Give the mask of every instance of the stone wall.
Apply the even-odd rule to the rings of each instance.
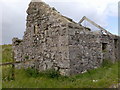
[[[119,37],[114,35],[106,35],[99,33],[84,31],[86,32],[78,30],[74,29],[75,30],[69,29],[69,48],[70,62],[70,66],[71,70],[70,74],[72,75],[73,74],[82,73],[90,69],[96,68],[100,66],[101,66],[101,65],[104,59],[105,60],[109,60],[114,63],[115,61],[120,60],[119,53],[120,53],[119,50]],[[117,43],[116,41],[117,39]]]
[[[114,35],[110,36],[105,36],[100,33],[95,33],[90,31],[90,29],[86,28],[75,22],[71,19],[61,15],[59,12],[57,12],[55,8],[52,8],[48,5],[43,2],[31,2],[27,11],[27,17],[26,30],[23,37],[23,40],[19,40],[18,38],[14,38],[13,41],[13,50],[15,55],[14,59],[20,61],[33,60],[32,62],[21,64],[17,64],[16,66],[20,68],[24,66],[25,68],[30,67],[34,67],[40,71],[42,71],[48,69],[54,69],[59,70],[62,75],[71,75],[84,72],[85,71],[89,69],[95,68],[101,65],[103,59],[107,59],[115,61],[116,57],[120,56],[116,53],[117,49],[118,48],[114,49]],[[102,43],[107,43],[107,47],[105,51],[103,53],[102,47]]]
[[[75,33],[70,35],[69,38],[69,44],[70,60],[71,74],[80,73],[81,73],[89,69],[97,68],[102,62],[102,55],[101,51],[102,52],[100,40],[100,35],[98,35],[91,33],[86,33],[78,31],[79,32],[75,31]]]
[[[106,48],[107,49],[103,50],[103,59],[106,60],[112,60],[110,61],[115,62],[118,58],[118,37],[113,35],[113,36],[106,35],[102,35],[101,40],[102,45],[105,44],[106,44]],[[117,40],[117,41],[116,42],[116,40]]]
[[[70,26],[73,25],[73,26],[77,25],[78,28],[83,27],[78,24],[74,22],[70,19],[64,16],[63,16],[58,12],[52,8],[51,8],[43,2],[38,2],[40,3],[35,2],[31,2],[27,11],[28,15],[27,18],[26,28],[26,32],[24,34],[23,41],[18,44],[14,44],[16,43],[18,39],[14,38],[13,41],[13,47],[15,55],[15,60],[23,61],[26,60],[31,59],[35,60],[31,66],[31,64],[27,65],[20,65],[23,66],[30,66],[35,67],[41,71],[44,70],[54,68],[61,71],[61,74],[69,74],[70,63],[69,56],[68,37],[68,31]],[[67,70],[64,72],[65,68]]]

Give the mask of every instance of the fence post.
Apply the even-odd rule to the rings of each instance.
[[[12,64],[12,80],[15,80],[15,66],[16,65]]]
[[[12,66],[12,79],[15,80],[15,66],[14,63],[15,65],[14,61],[15,63],[14,56],[14,51],[12,51],[12,57],[13,61]]]

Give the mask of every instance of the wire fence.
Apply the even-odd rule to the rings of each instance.
[[[13,52],[13,56],[12,59],[13,57],[13,62],[9,62],[3,63],[0,64],[0,67],[2,67],[2,80],[15,80],[15,64],[26,63],[34,60],[19,61],[15,61],[14,58],[14,54]]]

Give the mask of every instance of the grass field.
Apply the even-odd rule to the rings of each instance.
[[[2,45],[2,62],[11,62],[12,60],[12,46],[10,45]]]
[[[11,68],[10,66],[2,68],[3,72],[3,78],[2,84],[3,88],[107,88],[118,83],[118,65],[120,62],[115,62],[117,63],[113,64],[109,62],[104,62],[102,67],[95,69],[85,73],[76,75],[74,76],[66,77],[58,75],[54,72],[52,72],[53,77],[50,76],[50,71],[45,71],[48,73],[36,73],[34,69],[26,69],[28,70],[20,69],[16,69],[15,72],[15,80],[12,80],[11,77]],[[12,61],[11,54],[11,45],[3,45],[3,51],[2,49],[3,55],[3,62],[5,62]]]

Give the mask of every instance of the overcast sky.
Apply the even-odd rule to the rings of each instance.
[[[120,0],[62,0],[41,0],[44,1],[52,7],[54,7],[62,14],[68,17],[73,19],[74,21],[79,22],[80,19],[84,16],[88,17],[89,18],[93,21],[100,25],[109,31],[114,34],[118,34],[118,1]],[[26,15],[27,17],[26,11],[31,0],[3,0],[1,1],[0,2],[0,24],[2,27],[2,44],[8,44],[12,43],[12,39],[13,37],[17,37],[21,39],[23,37],[26,26]],[[88,23],[86,22],[84,22],[83,25],[88,25]],[[1,36],[1,32],[0,34]]]

